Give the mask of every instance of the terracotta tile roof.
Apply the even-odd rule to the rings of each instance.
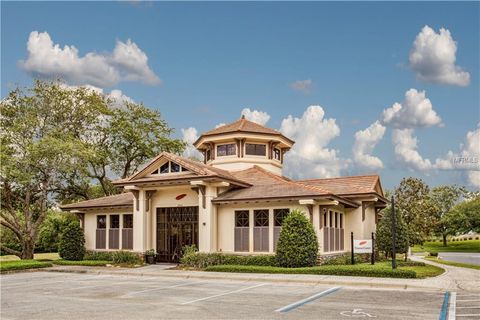
[[[282,134],[278,131],[270,128],[265,127],[254,122],[248,120],[243,117],[236,121],[219,127],[203,133],[202,136],[234,132],[243,132],[262,133],[280,135]]]
[[[133,194],[129,192],[118,194],[116,195],[108,196],[90,200],[78,202],[60,206],[60,208],[65,210],[84,209],[102,207],[108,207],[129,206],[133,206],[133,202],[134,198]]]
[[[248,182],[242,181],[233,175],[228,171],[210,166],[198,161],[192,160],[167,152],[162,152],[148,163],[142,170],[127,178],[114,181],[113,184],[118,185],[123,185],[135,182],[144,182],[167,181],[173,180],[201,178],[210,178],[217,177],[221,179],[227,180],[235,184],[242,186],[249,186]],[[161,157],[174,162],[189,170],[192,174],[180,175],[173,176],[171,175],[138,178],[144,174],[154,170],[152,167]]]
[[[356,194],[377,193],[375,188],[379,180],[379,175],[364,175],[362,176],[351,176],[332,178],[317,179],[299,180],[296,182],[303,184],[311,186],[321,187],[331,191],[332,192],[339,195]]]
[[[257,166],[244,170],[231,173],[237,177],[237,178],[250,183],[253,186],[246,188],[236,189],[223,193],[213,200],[216,202],[242,200],[253,199],[257,200],[275,198],[287,198],[325,196],[334,196],[331,192],[321,187],[307,185],[296,182],[284,177],[276,175],[258,166]]]

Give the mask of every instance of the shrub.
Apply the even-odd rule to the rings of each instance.
[[[84,260],[88,260],[105,261],[112,261],[113,259],[113,252],[95,251],[86,251],[85,255],[84,256]]]
[[[137,254],[127,251],[114,251],[112,255],[112,262],[116,264],[129,264],[133,265],[138,264],[143,264],[142,260]]]
[[[84,248],[85,240],[83,231],[80,227],[79,223],[76,221],[72,221],[65,226],[61,233],[61,236],[59,244],[59,253],[62,258],[66,260],[83,260],[85,253],[85,246]]]
[[[427,265],[425,263],[420,261],[415,261],[409,260],[407,261],[397,261],[397,266],[401,267],[414,266],[420,266],[422,267]]]
[[[111,261],[91,260],[72,261],[68,260],[56,260],[51,262],[55,265],[70,265],[89,266],[104,266],[111,263]]]
[[[429,252],[429,256],[436,257],[438,256],[438,252]]]
[[[47,217],[43,222],[40,228],[38,237],[35,248],[35,252],[59,252],[59,241],[61,237],[61,232],[66,226],[68,224],[73,221],[77,221],[78,219],[74,214],[68,213],[59,212],[51,210],[47,213]]]
[[[316,263],[318,251],[318,241],[313,226],[302,211],[294,210],[284,219],[278,242],[276,253],[277,262],[278,266],[295,268],[302,267],[314,266]]]

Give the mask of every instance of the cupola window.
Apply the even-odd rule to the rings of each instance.
[[[264,144],[255,144],[247,143],[246,146],[246,150],[245,150],[247,155],[266,156],[266,145]]]
[[[281,153],[280,149],[276,148],[274,148],[273,153],[274,159],[280,161],[281,159]]]
[[[236,148],[235,144],[223,144],[217,146],[217,156],[226,156],[235,155],[236,153]]]

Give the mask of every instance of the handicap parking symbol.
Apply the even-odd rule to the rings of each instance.
[[[363,318],[375,318],[376,316],[363,311],[361,310],[363,309],[354,309],[351,311],[344,311],[340,312],[341,315],[347,317],[351,317],[358,318],[362,317]]]

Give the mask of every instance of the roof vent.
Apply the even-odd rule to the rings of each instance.
[[[245,115],[243,113],[241,116],[241,119],[245,119]]]

